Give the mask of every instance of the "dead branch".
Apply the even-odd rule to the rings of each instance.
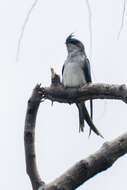
[[[46,88],[42,88],[42,93],[46,94],[45,95],[45,98],[52,101],[55,101],[63,103],[75,103],[92,99],[114,99],[121,100],[125,102],[127,101],[127,86],[125,85],[117,85],[111,84],[113,85],[99,83],[95,84],[93,83],[91,84],[87,84],[80,88],[66,88],[61,85],[61,84],[57,86],[53,86]]]
[[[103,144],[103,146],[98,151],[91,155],[87,158],[82,160],[77,163],[71,168],[67,171],[61,176],[50,184],[47,185],[45,189],[46,190],[53,190],[51,189],[58,190],[73,190],[80,186],[83,183],[97,174],[107,169],[113,165],[113,164],[118,158],[126,153],[127,153],[127,133],[125,133],[125,134],[112,141]],[[41,190],[41,189],[42,188],[38,189]]]
[[[27,174],[29,175],[30,179],[32,184],[33,190],[37,190],[39,186],[44,186],[44,182],[41,179],[38,172],[36,162],[35,145],[35,127],[36,119],[38,108],[42,98],[42,93],[40,93],[40,87],[38,84],[33,91],[33,93],[31,97],[28,102],[28,106],[26,116],[25,124],[24,137],[25,149],[26,167]]]
[[[52,101],[56,101],[64,103],[74,103],[78,101],[92,99],[98,99],[96,98],[105,99],[103,98],[110,99],[118,99],[122,100],[126,102],[127,100],[127,85],[119,85],[97,84],[89,84],[84,86],[80,88],[64,88],[58,79],[60,78],[57,74],[56,80],[52,77],[52,83],[51,87],[47,88],[41,88],[39,84],[35,88],[31,97],[28,102],[28,106],[26,116],[24,136],[25,149],[26,163],[27,174],[29,175],[33,188],[33,190],[72,190],[76,188],[89,179],[98,173],[103,171],[112,166],[113,163],[121,156],[127,153],[127,133],[114,140],[110,142],[105,143],[100,150],[95,153],[87,158],[82,160],[79,162],[57,179],[51,183],[46,185],[41,179],[38,172],[36,163],[35,144],[35,126],[37,113],[40,103],[44,98],[48,99]]]

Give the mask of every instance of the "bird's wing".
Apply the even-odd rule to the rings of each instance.
[[[91,75],[90,63],[87,57],[84,62],[84,71],[85,77],[87,82],[92,82]]]
[[[86,80],[88,83],[91,82],[92,82],[91,74],[90,63],[87,57],[84,61],[84,66],[83,67]],[[90,101],[90,107],[91,119],[93,119],[93,103],[91,99]],[[90,132],[91,134],[91,131]]]
[[[62,75],[63,75],[65,64],[65,62],[62,68]]]

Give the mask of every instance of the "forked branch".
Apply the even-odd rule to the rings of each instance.
[[[119,85],[97,84],[89,84],[84,86],[80,88],[68,89],[64,88],[60,82],[59,78],[58,76],[56,81],[53,77],[51,87],[47,88],[43,88],[39,85],[36,86],[31,97],[28,102],[28,106],[26,116],[24,136],[25,147],[26,165],[27,173],[29,176],[32,184],[33,190],[38,190],[36,189],[43,190],[71,190],[75,189],[83,183],[98,173],[103,171],[112,166],[113,163],[121,156],[127,153],[127,133],[114,140],[110,142],[106,142],[99,151],[91,155],[87,158],[82,160],[76,164],[61,176],[57,179],[51,183],[46,185],[41,179],[38,172],[36,163],[35,144],[35,128],[37,112],[40,104],[43,99],[47,99],[52,101],[56,101],[64,103],[73,103],[78,102],[82,100],[95,99],[118,99],[122,100],[126,102],[127,98],[127,85]]]

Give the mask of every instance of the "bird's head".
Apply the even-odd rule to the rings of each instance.
[[[82,42],[74,38],[73,39],[73,34],[71,34],[67,37],[66,42],[66,44],[68,52],[72,52],[78,50],[76,51],[80,51],[84,52],[84,46]]]

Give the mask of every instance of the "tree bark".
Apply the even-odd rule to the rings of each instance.
[[[42,88],[42,92],[45,94],[45,98],[50,100],[52,101],[56,101],[62,103],[75,103],[92,99],[112,99],[121,100],[127,103],[127,86],[123,84],[121,85],[110,84],[96,83],[90,83],[78,88],[66,88],[61,85],[61,84],[57,86],[52,86],[48,88]]]
[[[64,190],[73,190],[75,189],[92,177],[101,172],[107,169],[113,165],[113,164],[118,158],[126,153],[127,153],[127,133],[125,133],[125,134],[112,141],[104,143],[102,147],[98,151],[91,155],[89,157],[78,162],[71,168],[67,171],[61,176],[50,184],[46,186],[45,190],[52,190],[52,187],[54,187],[54,189],[59,190],[63,189]]]
[[[113,163],[121,156],[127,153],[127,132],[123,135],[112,141],[104,143],[101,149],[96,152],[88,157],[89,158],[84,159],[77,163],[71,168],[61,176],[51,183],[46,185],[41,179],[38,172],[36,163],[35,144],[35,128],[37,112],[40,104],[42,100],[47,99],[53,101],[57,101],[63,103],[74,103],[82,101],[80,100],[97,99],[105,99],[103,98],[112,99],[118,99],[127,102],[127,89],[126,85],[119,85],[97,84],[92,84],[86,85],[80,88],[65,88],[60,84],[58,85],[53,85],[48,88],[43,88],[39,85],[36,86],[31,97],[28,102],[28,106],[26,116],[25,124],[24,139],[25,147],[26,165],[27,173],[29,176],[32,184],[33,190],[71,190],[75,189],[92,177],[101,172],[112,166]]]
[[[27,173],[29,176],[32,184],[33,190],[37,190],[40,186],[44,186],[44,182],[41,179],[38,172],[36,162],[35,144],[35,127],[36,119],[38,108],[42,98],[42,93],[38,90],[40,90],[40,86],[38,84],[33,91],[33,93],[31,97],[28,102],[28,104],[25,123],[24,137],[25,151],[26,165],[26,169]]]

